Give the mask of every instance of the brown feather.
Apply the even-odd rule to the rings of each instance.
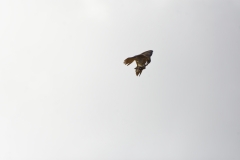
[[[124,64],[126,65],[130,65],[135,59],[137,66],[135,69],[136,75],[139,76],[141,75],[142,71],[142,70],[146,69],[146,66],[151,62],[151,58],[153,51],[151,50],[147,50],[149,51],[146,51],[138,55],[131,57],[128,58],[124,60]]]
[[[136,59],[134,57],[130,57],[126,59],[125,58],[124,63],[125,65],[129,65]]]
[[[137,66],[135,69],[137,77],[138,76],[140,76],[142,72],[143,69],[144,71],[145,67],[141,67]]]

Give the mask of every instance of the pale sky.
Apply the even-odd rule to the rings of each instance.
[[[240,154],[240,0],[80,0],[0,0],[0,159],[5,160],[161,160],[240,160]],[[134,69],[136,63],[126,66],[122,63],[125,58],[139,54],[147,50],[153,50],[152,61],[143,72],[140,77],[136,77]]]

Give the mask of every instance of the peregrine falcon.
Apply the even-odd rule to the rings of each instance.
[[[138,67],[134,68],[136,72],[136,75],[139,76],[141,75],[142,71],[142,70],[146,69],[146,67],[151,61],[151,57],[153,53],[153,51],[151,50],[147,50],[149,51],[146,51],[138,55],[131,57],[128,58],[124,60],[124,64],[129,65],[135,60],[137,65],[137,66]]]

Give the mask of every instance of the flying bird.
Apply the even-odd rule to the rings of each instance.
[[[129,65],[135,60],[137,65],[138,66],[134,68],[137,76],[140,76],[142,72],[142,70],[146,69],[146,67],[151,61],[151,57],[153,53],[153,51],[151,50],[147,50],[149,51],[146,51],[138,55],[131,57],[128,58],[124,60],[124,64],[128,66]]]

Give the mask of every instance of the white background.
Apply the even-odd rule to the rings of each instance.
[[[157,160],[240,160],[240,155],[240,21],[240,0],[234,0],[86,0],[0,0],[0,159],[5,160]],[[150,49],[154,51],[151,64],[143,72],[141,77],[136,77],[134,69],[135,63],[129,66],[122,64],[125,58],[136,55]]]

